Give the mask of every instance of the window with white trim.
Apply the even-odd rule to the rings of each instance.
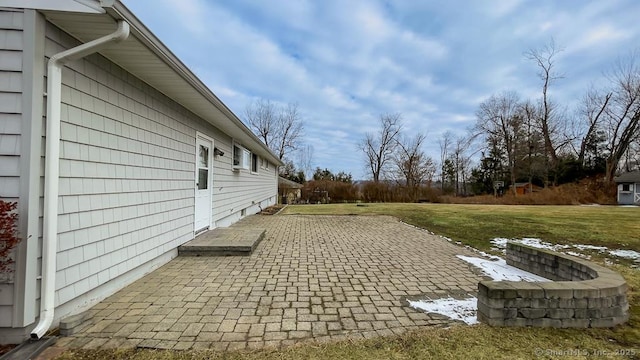
[[[251,172],[253,173],[257,173],[258,171],[258,155],[254,153],[252,153],[251,156]]]
[[[233,154],[232,158],[233,162],[233,169],[236,170],[244,169],[245,170],[250,170],[251,154],[247,149],[236,143],[233,143]]]
[[[260,167],[263,169],[268,170],[269,168],[269,162],[266,158],[262,157],[261,158],[261,163]]]

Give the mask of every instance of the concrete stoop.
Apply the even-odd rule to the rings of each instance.
[[[208,231],[199,235],[194,239],[184,244],[177,249],[180,256],[249,256],[265,236],[265,229],[258,229],[239,226],[237,227],[233,226],[228,228],[220,228]]]

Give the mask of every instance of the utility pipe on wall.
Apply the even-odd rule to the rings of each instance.
[[[55,299],[55,286],[57,243],[59,172],[59,158],[61,115],[61,80],[62,69],[67,62],[79,59],[98,51],[107,45],[125,40],[129,35],[129,23],[120,20],[116,31],[110,34],[56,54],[51,57],[48,63],[47,79],[46,144],[45,173],[42,265],[40,311],[39,322],[30,335],[32,339],[41,339],[49,329],[54,319]]]

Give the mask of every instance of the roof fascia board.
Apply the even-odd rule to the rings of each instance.
[[[103,6],[108,5],[113,2],[107,1],[85,0],[58,0],[54,1],[48,0],[0,0],[0,7],[21,8],[27,9],[44,10],[69,12],[90,13],[98,14],[105,13]]]

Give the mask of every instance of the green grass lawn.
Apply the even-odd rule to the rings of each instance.
[[[628,249],[640,251],[640,208],[608,206],[538,206],[447,204],[359,204],[333,204],[329,205],[304,205],[288,206],[282,214],[388,215],[392,215],[406,222],[482,250],[490,250],[490,240],[497,237],[511,238],[534,237],[548,242],[564,244],[586,244]]]
[[[562,359],[631,358],[640,359],[640,270],[630,267],[628,263],[608,265],[622,274],[628,282],[631,319],[626,325],[610,329],[546,329],[524,328],[493,328],[482,324],[473,326],[456,326],[449,328],[429,328],[398,336],[322,344],[302,344],[279,350],[270,349],[222,353],[209,351],[100,350],[69,350],[57,359],[80,359],[97,360],[118,358],[143,360],[158,359],[174,360],[181,359],[444,359],[542,359],[555,358]],[[640,208],[559,206],[450,205],[446,204],[366,204],[359,206],[352,204],[288,206],[282,214],[365,215],[390,215],[412,224],[483,250],[490,250],[490,239],[497,237],[517,238],[536,237],[549,242],[564,244],[589,244],[640,251]],[[622,350],[625,356],[606,356]],[[603,262],[597,256],[594,261]]]

